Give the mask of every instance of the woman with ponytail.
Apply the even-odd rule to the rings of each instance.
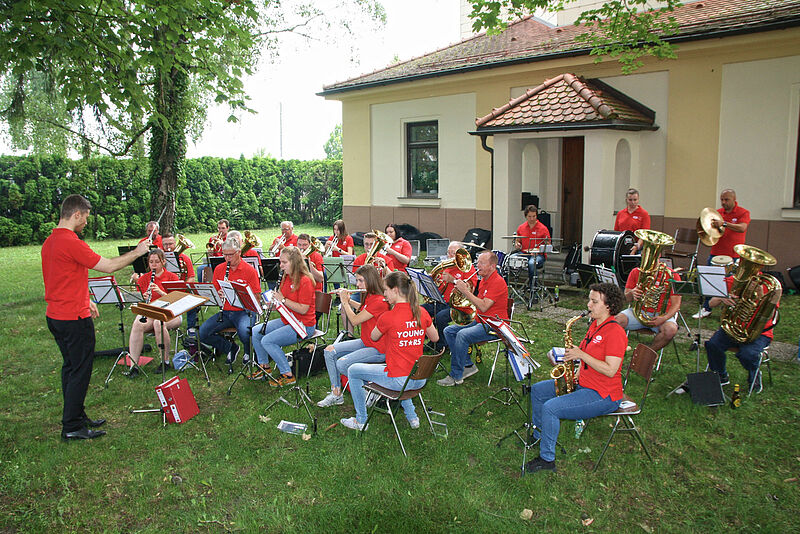
[[[422,354],[425,335],[433,342],[438,341],[438,333],[427,311],[419,306],[416,286],[405,272],[396,271],[389,274],[384,281],[385,285],[384,295],[392,310],[381,315],[371,334],[372,341],[383,340],[386,359],[386,364],[357,363],[348,368],[348,377],[351,393],[356,411],[355,417],[341,419],[342,424],[350,429],[362,430],[367,419],[366,399],[363,383],[371,381],[384,387],[397,390],[401,389],[416,362]],[[420,423],[411,399],[400,401],[411,428],[418,428]],[[406,389],[417,389],[424,386],[425,380],[410,380]]]

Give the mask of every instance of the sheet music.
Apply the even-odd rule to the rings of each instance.
[[[221,307],[225,304],[221,299],[213,283],[202,283],[196,282],[197,283],[186,284],[193,292],[200,296],[205,297],[208,299],[203,305],[208,306],[216,306]]]
[[[619,287],[619,284],[616,276],[612,269],[602,266],[596,266],[596,270],[598,279],[600,283],[609,283]]]
[[[180,274],[181,271],[180,266],[178,259],[173,251],[167,252],[165,250],[164,254],[166,262],[166,269],[170,272],[177,274]]]
[[[423,296],[442,304],[447,304],[431,276],[423,269],[419,269],[407,268],[407,273],[412,280],[416,284],[418,292]]]
[[[143,302],[143,297],[138,291],[134,292],[131,291],[122,286],[117,286],[117,287],[121,301],[125,304],[132,303],[136,303]]]
[[[297,333],[300,339],[306,338],[307,334],[305,327],[297,318],[292,311],[287,308],[284,304],[274,298],[274,290],[269,290],[262,293],[262,297],[265,303],[266,303],[279,312],[279,313]]]
[[[725,281],[726,272],[724,266],[705,266],[699,265],[697,268],[702,295],[708,297],[717,297],[728,298],[728,293],[727,285]]]
[[[218,283],[225,296],[226,301],[233,306],[240,308],[244,308],[237,294],[230,281],[223,280],[219,280]]]
[[[166,309],[170,311],[176,317],[197,306],[203,303],[204,299],[195,295],[190,294],[164,307]],[[154,304],[160,301],[155,301],[150,304]]]
[[[112,279],[103,277],[105,279],[89,279],[88,284],[89,291],[91,292],[92,300],[97,304],[118,304],[121,300],[115,290],[115,285]]]
[[[356,255],[344,255],[344,254],[340,256],[342,258],[343,264],[348,272],[348,273],[352,273],[353,271],[353,264],[356,257]]]
[[[261,315],[263,311],[258,298],[255,295],[248,284],[236,282],[232,282],[232,286],[237,290],[237,294],[242,302],[245,304],[242,300],[241,294],[245,293],[251,306],[244,306],[242,307],[257,314],[255,315]]]

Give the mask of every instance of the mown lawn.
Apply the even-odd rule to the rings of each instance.
[[[86,405],[90,416],[107,418],[108,435],[90,442],[62,443],[59,437],[61,408],[60,355],[45,323],[39,246],[0,249],[0,297],[6,316],[0,327],[3,348],[0,366],[0,531],[177,531],[362,532],[497,531],[601,532],[795,531],[800,500],[800,450],[797,445],[800,366],[792,362],[772,361],[773,383],[736,410],[694,406],[687,395],[664,397],[696,366],[687,335],[679,335],[682,368],[668,350],[639,423],[655,461],[650,463],[630,436],[617,437],[597,474],[590,471],[609,432],[608,421],[593,421],[577,441],[572,423],[562,425],[561,441],[567,454],[557,453],[558,473],[518,476],[523,451],[516,437],[496,443],[524,421],[520,410],[490,401],[470,416],[471,409],[504,383],[505,365],[499,365],[499,380],[487,388],[491,354],[485,353],[480,373],[455,389],[430,385],[424,392],[430,407],[445,413],[450,437],[437,439],[423,428],[412,432],[400,414],[398,421],[410,458],[402,457],[388,419],[379,417],[363,437],[334,423],[354,413],[349,398],[343,407],[316,410],[320,432],[308,441],[276,430],[279,420],[306,421],[303,412],[281,405],[265,413],[264,408],[277,397],[263,382],[239,381],[229,397],[225,392],[233,378],[212,364],[210,388],[194,371],[188,373],[201,413],[186,424],[161,428],[158,416],[129,414],[130,408],[156,405],[154,376],[130,382],[118,372],[107,390],[102,385],[113,359],[97,358]],[[563,325],[522,312],[517,314],[535,339],[531,351],[542,364],[549,347],[560,345]],[[786,296],[776,339],[797,344],[800,314],[797,296]],[[120,346],[117,310],[104,307],[96,324],[99,350]],[[327,377],[321,374],[307,382],[314,401],[327,392]],[[561,307],[582,308],[582,295],[562,293]],[[113,255],[120,240],[91,243],[103,255]],[[735,360],[730,365],[733,381],[746,384],[745,373]],[[275,228],[257,232],[267,245],[277,233]],[[327,228],[300,228],[324,236]],[[201,248],[207,236],[190,235]],[[687,302],[683,307],[690,316],[697,304]],[[547,376],[546,366],[536,371],[536,380]],[[519,517],[524,509],[533,511],[530,520]],[[133,315],[125,310],[126,333]],[[130,267],[117,276],[126,281]],[[706,337],[714,321],[705,324]]]

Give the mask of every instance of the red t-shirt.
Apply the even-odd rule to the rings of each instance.
[[[248,285],[256,296],[260,293],[261,287],[258,272],[246,262],[241,260],[235,269],[231,268],[228,274],[228,280],[237,282]],[[213,282],[216,289],[220,290],[219,281],[224,280],[228,263],[223,261],[214,269],[213,276]],[[242,308],[232,306],[226,299],[223,310],[234,311],[241,311]]]
[[[775,315],[774,314],[766,321],[762,335],[774,340],[774,319]],[[733,285],[734,278],[731,276],[724,278],[727,284],[727,288],[729,293]],[[776,310],[780,305],[779,301],[776,306]],[[761,287],[762,292],[767,288]]]
[[[614,231],[630,231],[634,232],[640,229],[651,229],[651,223],[649,214],[642,206],[638,206],[632,213],[628,212],[627,208],[620,210],[617,214],[614,227]]]
[[[466,279],[471,277],[475,272],[474,265],[470,268],[469,272],[465,273],[456,266],[454,265],[445,269],[443,274],[446,273],[451,275],[456,279]],[[439,289],[442,294],[445,301],[449,302],[450,297],[455,287],[453,283],[443,283]],[[477,282],[474,276],[468,281],[473,284],[473,288]]]
[[[358,269],[356,268],[363,266],[367,256],[367,253],[363,253],[354,259],[353,266],[353,274]],[[389,265],[389,259],[383,253],[378,253],[375,255],[375,259],[383,259],[387,266]]]
[[[222,256],[222,245],[227,237],[220,238],[218,234],[214,234],[209,238],[208,243],[210,243],[216,238],[219,238],[218,244],[213,247],[214,248],[209,249],[209,255],[213,257],[218,257]]]
[[[634,289],[638,283],[640,271],[639,267],[635,267],[629,274],[626,284],[625,289]],[[669,271],[673,280],[680,281],[681,279],[679,274],[674,271],[675,270],[670,269]],[[670,300],[675,294],[671,286],[670,291]],[[669,307],[669,302],[666,306]]]
[[[283,244],[283,247],[293,246],[297,246],[297,242],[298,236],[294,234],[290,234],[290,235]],[[282,235],[278,235],[273,241],[270,249],[271,251],[280,239],[281,239]]]
[[[335,240],[335,245],[340,249],[347,251],[349,248],[354,247],[354,243],[353,239],[349,234],[343,237]],[[332,257],[338,257],[342,255],[338,250],[334,249],[331,254]],[[326,243],[334,238],[334,236],[330,236],[326,242]]]
[[[179,265],[181,264],[185,265],[186,273],[185,277],[181,274],[181,279],[185,281],[187,279],[195,276],[193,264],[191,260],[187,254],[181,253],[179,256]]]
[[[480,314],[495,318],[495,316],[505,320],[509,319],[508,314],[508,288],[506,282],[496,270],[487,279],[481,280],[478,289],[477,298],[488,298],[494,302],[486,312]],[[479,317],[478,318],[479,323],[484,321]]]
[[[306,326],[314,326],[316,323],[316,317],[314,280],[307,276],[301,276],[299,287],[295,288],[291,281],[291,277],[287,275],[283,280],[280,287],[280,292],[286,299],[303,304],[309,304],[308,311],[302,315],[291,310],[294,315]],[[286,324],[289,323],[281,316],[281,320]]]
[[[581,350],[599,360],[604,361],[609,356],[624,358],[628,340],[624,329],[611,317],[602,324],[598,326],[595,321],[591,322],[586,336],[580,344]],[[609,377],[595,370],[581,361],[579,376],[579,385],[597,391],[602,398],[610,397],[612,401],[620,400],[623,395],[621,376],[622,363],[619,367],[613,377]]]
[[[155,283],[157,287],[166,293],[167,291],[163,284],[166,281],[170,281],[181,280],[177,274],[168,271],[164,269],[160,276],[156,276]],[[139,277],[136,283],[139,290],[142,295],[144,296],[149,286],[152,275],[152,272],[147,272]],[[149,302],[155,300],[161,296],[154,292],[151,295]]]
[[[728,228],[724,228],[724,232],[716,244],[712,246],[710,251],[712,255],[727,255],[737,259],[738,255],[734,251],[734,246],[740,244],[744,244],[746,236],[746,232],[736,232]],[[734,207],[730,212],[726,212],[723,208],[719,208],[718,211],[725,222],[732,223],[750,223],[750,214],[748,210],[743,208],[736,203]]]
[[[387,301],[385,301],[383,295],[366,294],[364,301],[359,309],[359,313],[365,311],[371,314],[372,318],[361,324],[361,333],[360,337],[365,346],[375,348],[381,353],[385,352],[384,343],[384,337],[375,342],[371,338],[371,333],[377,324],[379,318],[390,309]]]
[[[527,251],[546,243],[550,239],[550,234],[546,226],[541,221],[537,220],[532,229],[527,221],[521,224],[517,229],[517,235],[525,237],[519,240],[523,251]],[[546,257],[546,253],[542,255]]]
[[[401,254],[406,256],[410,259],[412,252],[412,246],[408,241],[402,238],[398,238],[391,246],[390,248]],[[387,255],[387,265],[391,271],[398,270],[406,272],[407,264],[400,262],[394,255]]]
[[[163,249],[163,240],[161,235],[156,235],[154,239],[153,240],[152,245],[153,245],[161,249]],[[139,240],[139,243],[146,240],[148,238],[146,237]]]
[[[46,316],[56,320],[75,320],[90,317],[88,282],[88,270],[99,263],[101,256],[95,252],[71,230],[66,228],[54,228],[51,234],[44,243],[41,250],[42,264],[42,272],[45,288],[45,299],[47,303]]]
[[[319,272],[324,272],[324,265],[323,267],[324,260],[322,256],[319,252],[315,251],[309,255],[308,259],[314,266]],[[323,282],[322,281],[318,282],[315,282],[315,290],[319,291],[323,291]]]
[[[423,346],[425,335],[425,330],[433,323],[425,308],[420,308],[420,318],[422,325],[418,325],[414,319],[409,303],[398,303],[389,311],[385,313],[379,318],[376,326],[382,334],[386,358],[386,366],[385,371],[388,377],[404,377],[409,375],[415,363],[423,353]]]

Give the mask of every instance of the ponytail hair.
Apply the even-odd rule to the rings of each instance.
[[[290,276],[292,284],[299,288],[300,286],[300,281],[303,276],[307,276],[314,284],[316,283],[309,271],[301,252],[299,248],[292,246],[282,248],[281,255],[287,255],[290,263],[292,272]]]
[[[412,313],[417,325],[421,327],[421,316],[418,295],[416,285],[407,274],[401,271],[395,271],[386,276],[384,282],[388,288],[397,289],[410,306]]]
[[[383,295],[384,285],[383,280],[377,270],[373,265],[363,265],[357,269],[355,274],[362,276],[364,278],[367,295]]]

